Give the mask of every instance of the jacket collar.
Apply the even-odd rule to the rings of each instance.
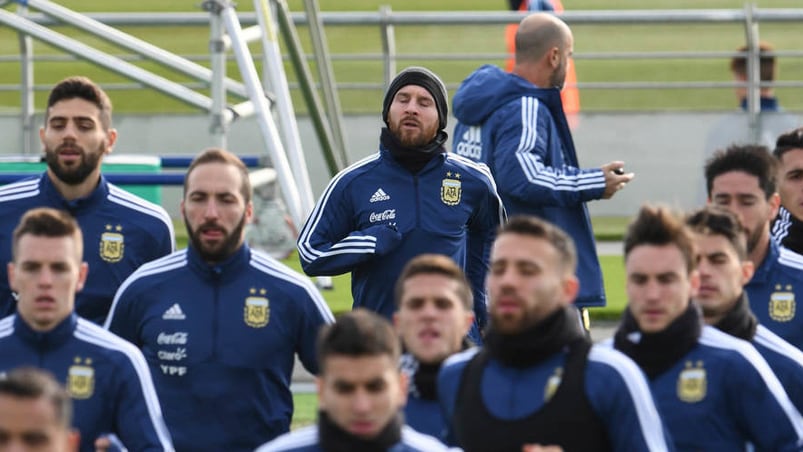
[[[74,213],[79,211],[88,209],[96,205],[106,198],[109,192],[108,183],[104,176],[101,175],[98,185],[88,196],[69,201],[64,198],[52,182],[47,172],[44,172],[40,179],[40,185],[43,195],[55,206],[59,206],[62,210],[67,210]]]
[[[447,152],[440,152],[427,163],[416,175],[422,174],[444,163],[447,157]],[[383,160],[396,167],[403,168],[403,167],[393,156],[390,150],[380,144],[380,154]]]
[[[66,318],[49,331],[45,332],[36,331],[29,326],[22,318],[19,314],[15,314],[14,325],[15,335],[34,346],[45,348],[50,348],[54,346],[65,342],[73,333],[77,325],[78,316],[73,312]]]
[[[190,267],[205,279],[227,281],[240,275],[242,269],[247,266],[251,256],[251,249],[244,243],[234,254],[225,260],[211,265],[204,260],[191,244],[188,248],[187,254]]]

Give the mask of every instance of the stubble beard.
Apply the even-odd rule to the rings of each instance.
[[[416,148],[423,147],[430,143],[435,137],[436,134],[433,130],[431,134],[419,121],[420,130],[419,128],[418,131],[405,133],[401,127],[402,119],[391,126],[390,130],[402,145],[409,148]]]
[[[190,242],[204,261],[214,263],[221,262],[225,260],[236,252],[242,244],[243,232],[246,222],[246,218],[244,214],[241,219],[232,231],[228,232],[224,231],[224,238],[218,243],[212,246],[208,246],[201,240],[199,231],[204,227],[216,225],[207,223],[202,224],[193,230],[185,213],[184,219]]]
[[[101,143],[96,153],[88,153],[82,148],[75,146],[80,152],[81,157],[76,166],[70,167],[62,165],[59,161],[58,151],[61,146],[55,149],[45,147],[45,160],[49,168],[56,177],[62,182],[69,185],[80,185],[97,169],[100,164],[101,156],[105,154],[106,148],[105,143]]]

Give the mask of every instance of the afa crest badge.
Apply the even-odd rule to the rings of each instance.
[[[707,381],[706,370],[704,369],[702,361],[698,361],[695,366],[690,362],[686,362],[686,368],[680,374],[677,383],[677,394],[680,400],[689,403],[695,403],[704,399],[707,391]]]
[[[447,172],[446,178],[442,179],[441,194],[441,199],[443,203],[450,206],[454,206],[460,203],[462,192],[460,174],[456,173],[453,176],[451,172]]]
[[[73,399],[88,399],[93,395],[94,389],[94,370],[91,366],[92,360],[88,358],[82,361],[80,357],[76,357],[73,365],[69,368],[67,377],[66,388],[68,392]]]
[[[786,290],[782,290],[781,286],[777,284],[776,289],[778,291],[771,293],[768,307],[770,319],[779,322],[787,322],[793,319],[795,315],[796,307],[795,294],[792,290],[792,286],[785,286]]]
[[[557,367],[554,372],[548,379],[544,389],[544,402],[549,401],[554,395],[561,383],[562,379],[562,374],[563,370],[561,367]]]
[[[257,292],[256,289],[251,289],[252,296],[250,296],[245,299],[244,313],[244,320],[247,325],[253,328],[260,328],[265,326],[269,323],[270,313],[269,300],[264,296],[266,293],[265,289],[260,289],[258,294],[262,296],[256,296]]]
[[[101,235],[100,246],[100,257],[107,262],[118,262],[123,258],[124,250],[124,236],[121,232],[123,227],[119,225],[113,227],[110,225],[106,225],[106,231]]]

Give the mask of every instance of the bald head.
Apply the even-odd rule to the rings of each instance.
[[[573,37],[570,29],[564,22],[552,14],[546,13],[536,13],[528,16],[522,20],[515,38],[515,64],[513,72],[541,88],[553,88],[562,89],[565,81],[569,60],[573,52]]]
[[[535,13],[524,18],[521,22],[515,37],[515,51],[516,63],[527,61],[535,62],[541,59],[553,48],[565,49],[571,37],[571,31],[567,25],[553,14],[545,13]]]

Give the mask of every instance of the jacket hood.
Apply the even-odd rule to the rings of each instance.
[[[483,65],[471,74],[462,82],[453,99],[453,109],[455,117],[463,124],[474,125],[482,123],[497,109],[511,101],[525,95],[532,95],[540,91],[558,91],[554,89],[544,89],[538,88],[528,81],[514,74],[505,72],[497,66],[491,65]]]

